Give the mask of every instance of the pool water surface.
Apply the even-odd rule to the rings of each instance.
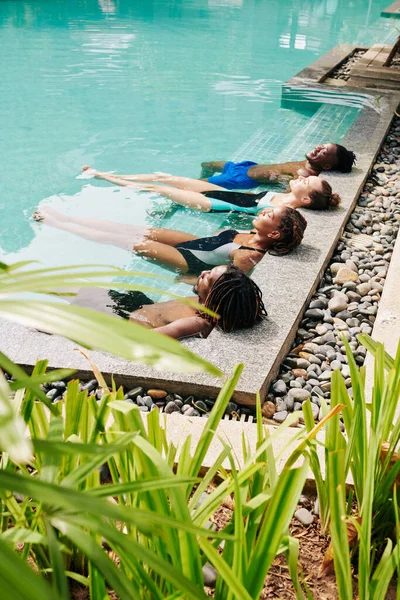
[[[2,261],[38,260],[49,266],[66,264],[99,263],[114,264],[132,270],[163,274],[169,273],[123,250],[90,242],[32,221],[31,214],[42,204],[50,204],[65,213],[140,225],[168,227],[206,236],[221,227],[249,225],[237,216],[197,214],[171,205],[169,201],[92,180],[75,179],[84,163],[123,173],[159,171],[195,177],[200,176],[200,161],[234,158],[270,162],[300,158],[317,143],[341,140],[359,113],[357,109],[342,105],[327,104],[300,111],[281,109],[281,84],[339,42],[369,44],[394,40],[399,35],[392,20],[378,17],[389,0],[307,0],[300,4],[295,0],[103,0],[46,0],[24,1],[0,1],[1,76],[0,103],[0,124],[2,151],[0,257]],[[176,292],[190,294],[190,286],[179,284],[170,287]],[[139,283],[152,283],[145,275]]]

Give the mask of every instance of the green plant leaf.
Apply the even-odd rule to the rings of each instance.
[[[31,459],[33,450],[32,445],[25,432],[26,427],[24,422],[20,415],[16,413],[11,400],[10,401],[11,392],[6,379],[2,372],[0,372],[0,449],[7,452],[12,460],[17,463],[28,463]]]
[[[2,598],[7,598],[15,600],[63,600],[52,587],[34,573],[32,569],[13,552],[0,536],[0,551],[1,555],[0,566],[0,589]]]
[[[22,528],[13,527],[15,528],[10,528],[0,534],[0,537],[6,542],[15,544],[19,543],[30,544],[47,544],[47,540],[46,536],[36,531],[26,528]]]
[[[101,498],[97,498],[93,495],[41,481],[35,478],[14,473],[8,471],[0,470],[0,487],[6,490],[15,491],[29,496],[47,505],[70,511],[76,511],[80,513],[100,514],[111,519],[126,522],[136,526],[146,535],[161,535],[160,527],[175,527],[189,532],[195,535],[205,535],[216,538],[223,538],[222,534],[217,532],[203,530],[189,522],[182,522],[166,516],[153,513],[149,511],[135,509],[110,503]]]
[[[75,306],[66,306],[50,303],[27,301],[16,302],[0,299],[0,316],[24,326],[41,330],[51,334],[57,334],[70,339],[86,348],[106,351],[129,360],[146,363],[158,369],[173,371],[193,372],[204,371],[216,376],[221,376],[221,371],[209,362],[197,356],[176,340],[170,338],[148,329],[144,330],[141,326],[132,322],[123,321],[115,317],[86,308]]]
[[[51,562],[52,565],[53,585],[55,593],[57,594],[65,600],[69,600],[69,593],[67,581],[65,574],[63,561],[56,534],[50,522],[46,519],[45,521],[46,525],[46,530]]]
[[[196,584],[186,579],[178,569],[152,552],[144,545],[138,543],[134,540],[118,531],[114,528],[110,527],[100,520],[94,523],[94,518],[90,517],[90,526],[92,531],[97,530],[111,545],[122,548],[126,552],[138,560],[148,564],[157,572],[192,599],[205,600],[206,597],[203,591],[203,585]],[[57,525],[63,533],[69,537],[73,537],[75,543],[79,548],[84,543],[87,547],[85,551],[87,555],[91,554],[91,559],[96,565],[105,575],[111,586],[115,588],[117,592],[122,588],[116,586],[113,578],[111,581],[109,573],[107,576],[104,569],[103,560],[98,552],[99,548],[93,541],[89,542],[90,538],[84,537],[80,528],[70,524],[68,520],[74,520],[74,517],[65,515],[62,520],[57,520]],[[122,600],[125,598],[120,592]],[[127,600],[132,600],[129,596]]]
[[[300,468],[289,468],[285,466],[279,477],[274,493],[271,499],[260,530],[257,541],[249,557],[249,568],[246,575],[245,586],[253,598],[259,598],[262,590],[265,578],[278,550],[283,536],[286,532],[305,482],[308,469],[308,460],[306,459]]]

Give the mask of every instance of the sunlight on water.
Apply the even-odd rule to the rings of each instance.
[[[0,2],[1,55],[0,128],[3,135],[2,152],[0,258],[5,261],[38,260],[48,265],[96,262],[166,273],[116,247],[94,243],[32,221],[31,215],[39,206],[48,204],[67,215],[100,218],[125,224],[163,226],[205,235],[236,222],[234,217],[195,214],[172,206],[166,200],[92,180],[76,179],[83,164],[124,173],[160,171],[194,177],[200,176],[200,161],[235,157],[271,161],[286,156],[285,149],[290,151],[290,158],[300,158],[315,139],[306,132],[320,102],[354,106],[354,113],[336,113],[334,130],[326,113],[319,129],[323,140],[331,135],[339,142],[362,106],[371,106],[368,96],[335,94],[328,96],[318,91],[307,91],[300,100],[308,99],[310,107],[297,111],[281,108],[281,84],[336,44],[341,42],[370,43],[398,36],[391,19],[379,19],[380,10],[387,5],[387,0],[332,1],[308,0],[300,4],[294,0],[245,0],[146,0],[134,2],[127,0],[26,0]],[[181,284],[174,289],[187,294],[190,288]]]

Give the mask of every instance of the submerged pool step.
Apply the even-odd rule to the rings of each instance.
[[[358,109],[354,107],[345,105],[336,106],[331,104],[321,104],[312,116],[305,118],[304,114],[293,111],[283,111],[281,118],[274,126],[274,130],[258,129],[253,136],[241,146],[231,159],[235,161],[250,160],[261,163],[271,162],[276,163],[303,159],[306,153],[318,144],[330,141],[340,142],[344,134],[354,122],[358,115]],[[294,136],[293,131],[299,131]]]

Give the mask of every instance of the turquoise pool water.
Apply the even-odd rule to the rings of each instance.
[[[20,1],[4,0],[0,3],[1,77],[0,100],[0,127],[2,147],[0,259],[7,261],[33,259],[51,265],[93,262],[113,264],[136,270],[166,272],[111,246],[101,246],[33,222],[29,216],[42,203],[49,203],[63,212],[138,224],[146,223],[184,230],[203,235],[228,224],[237,224],[237,218],[215,215],[199,215],[171,207],[169,203],[91,180],[76,180],[82,164],[91,164],[100,169],[129,173],[159,171],[199,177],[201,160],[236,157],[267,161],[296,159],[317,142],[340,141],[358,112],[346,106],[323,105],[320,110],[297,112],[280,108],[280,84],[339,42],[356,42],[360,45],[393,40],[398,34],[391,20],[378,18],[389,0],[306,0],[300,4],[295,0],[174,0],[48,0]],[[181,284],[174,289],[186,294],[191,289]]]

